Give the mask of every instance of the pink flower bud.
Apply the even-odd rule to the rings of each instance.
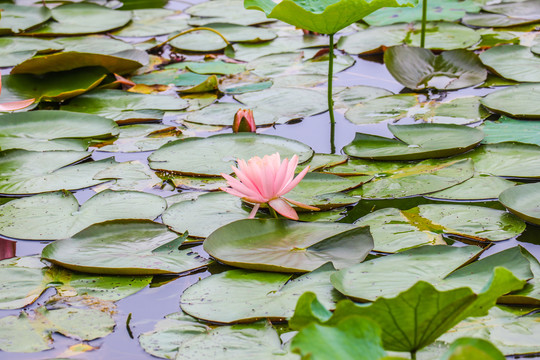
[[[253,114],[253,110],[249,109],[239,109],[235,115],[232,127],[233,133],[244,132],[256,132],[256,126]]]

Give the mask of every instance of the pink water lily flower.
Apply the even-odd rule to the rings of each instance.
[[[248,218],[253,218],[258,210],[261,204],[266,203],[281,215],[294,220],[298,220],[298,216],[296,212],[289,204],[290,203],[298,207],[313,210],[319,210],[318,208],[311,206],[286,198],[283,196],[295,187],[303,178],[309,170],[309,166],[304,169],[295,177],[294,176],[298,161],[298,156],[294,155],[290,161],[286,158],[281,162],[279,152],[271,155],[265,155],[262,159],[256,156],[246,161],[242,159],[237,159],[238,167],[232,167],[237,179],[227,174],[221,174],[227,181],[229,188],[222,188],[220,189],[255,204]]]
[[[11,111],[22,109],[34,103],[35,99],[28,99],[26,100],[16,101],[0,104],[0,112]],[[0,94],[2,89],[1,80],[1,73],[0,76]]]

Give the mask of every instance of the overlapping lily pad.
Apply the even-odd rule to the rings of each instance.
[[[540,123],[538,122],[519,120],[504,116],[502,116],[496,121],[486,121],[481,128],[486,135],[483,142],[487,144],[505,142],[517,142],[530,144],[534,144],[540,146]]]
[[[476,175],[462,183],[453,186],[444,190],[429,194],[428,197],[437,199],[458,200],[470,201],[475,200],[484,200],[497,199],[501,192],[516,185],[516,183],[499,177],[487,175]]]
[[[63,46],[57,42],[50,40],[46,40],[30,38],[16,37],[2,37],[0,40],[0,67],[9,67],[14,66],[33,56],[37,53],[45,53],[64,49]],[[1,18],[0,20],[0,27],[1,25]]]
[[[47,288],[55,288],[58,294],[65,296],[90,296],[104,300],[116,301],[138,292],[149,284],[153,277],[146,276],[129,277],[123,276],[99,276],[77,273],[58,267],[48,267],[35,256],[12,258],[0,262],[0,272],[1,276],[0,287],[0,309],[7,309],[21,308],[34,302]]]
[[[213,232],[204,242],[204,249],[213,257],[226,264],[244,268],[265,271],[296,272],[312,271],[327,262],[332,262],[336,268],[342,268],[362,261],[372,248],[373,244],[369,229],[346,224],[312,223],[304,223],[287,220],[267,219],[247,219],[234,222],[224,226]]]
[[[94,145],[99,151],[108,152],[126,152],[124,153],[134,152],[151,151],[156,149],[169,142],[182,138],[182,132],[177,127],[158,124],[135,124],[133,125],[127,125],[119,127],[119,133],[117,138],[105,140],[104,142],[94,141]]]
[[[344,147],[344,152],[351,156],[379,160],[415,160],[433,157],[445,157],[461,153],[469,150],[481,142],[484,136],[480,130],[472,128],[449,124],[416,124],[412,125],[388,125],[389,129],[397,139],[392,139],[380,136],[357,133],[352,143]]]
[[[90,154],[85,152],[65,151],[56,151],[38,152],[15,149],[0,152],[0,169],[4,175],[0,181],[0,193],[7,195],[26,195],[63,189],[72,190],[84,188],[99,184],[108,180],[94,180],[93,176],[100,171],[105,169],[115,163],[113,159],[106,159],[74,165],[73,164],[88,158]]]
[[[422,89],[433,88],[441,90],[453,90],[468,87],[482,83],[487,78],[487,72],[475,53],[467,50],[452,50],[443,52],[439,55],[435,55],[428,49],[403,46],[395,46],[390,48],[385,52],[384,59],[388,70],[396,80],[405,86],[412,89]]]
[[[0,7],[2,14],[0,21],[0,35],[19,33],[30,28],[34,27],[47,21],[51,16],[51,11],[46,7],[35,7],[23,6],[7,3],[2,3]]]
[[[480,59],[486,67],[496,74],[508,79],[523,82],[540,82],[540,56],[534,54],[528,46],[514,45],[506,45],[494,47],[484,52],[479,55]]]
[[[119,30],[114,32],[114,35],[124,37],[143,37],[169,34],[176,31],[180,31],[188,28],[187,20],[180,18],[178,13],[172,10],[164,9],[138,9],[133,11],[132,22],[126,26]]]
[[[152,220],[159,216],[166,208],[166,201],[157,195],[133,191],[124,191],[118,192],[104,191],[90,198],[80,207],[74,196],[68,192],[52,192],[19,199],[0,206],[0,234],[14,238],[36,240],[51,240],[68,238],[91,225],[100,222],[119,219],[148,219]],[[31,228],[27,225],[32,222]]]
[[[533,1],[522,1],[506,3],[495,3],[483,6],[483,10],[484,10],[490,13],[470,14],[463,17],[462,21],[467,25],[485,27],[508,27],[537,22],[540,18],[540,7],[536,1],[532,0]]]
[[[517,118],[523,118],[540,119],[540,103],[536,100],[540,95],[540,84],[522,84],[495,91],[485,96],[482,100],[482,104],[492,111]]]
[[[39,151],[66,150],[84,151],[88,146],[89,139],[105,138],[118,134],[118,126],[111,120],[97,116],[71,112],[42,110],[25,113],[16,113],[3,115],[0,125],[0,149],[5,150],[14,148]]]
[[[513,213],[523,219],[536,225],[540,225],[540,183],[534,183],[530,184],[520,185],[506,190],[500,194],[499,199],[503,205],[509,209]]]
[[[198,269],[207,265],[208,261],[189,249],[179,250],[184,238],[169,230],[163,225],[149,221],[137,220],[117,220],[94,225],[87,228],[69,239],[57,241],[46,246],[42,252],[42,258],[72,270],[92,273],[122,275],[143,275],[180,273]]]
[[[234,53],[225,52],[230,57],[244,61],[251,61],[260,57],[272,54],[291,52],[306,48],[321,47],[328,45],[328,40],[317,36],[307,35],[309,36],[299,36],[279,37],[271,42],[253,43],[237,43],[233,45]]]
[[[247,133],[242,134],[224,134],[211,136],[207,138],[190,138],[169,143],[165,145],[149,156],[150,167],[155,170],[171,171],[189,175],[201,175],[220,176],[221,172],[232,173],[231,166],[235,164],[236,159],[249,159],[254,156],[263,156],[279,152],[282,158],[291,158],[294,154],[298,155],[300,164],[309,160],[313,154],[313,150],[306,145],[297,141],[276,136]]]
[[[244,8],[242,0],[217,0],[219,1],[204,2],[194,5],[184,11],[193,17],[189,20],[189,24],[196,26],[203,26],[212,23],[226,23],[242,25],[251,25],[275,21],[274,19],[269,19],[261,12],[253,10],[247,10]]]
[[[280,320],[290,317],[294,312],[295,305],[300,295],[306,291],[314,292],[320,301],[326,308],[331,309],[335,308],[335,302],[343,297],[330,284],[329,278],[335,271],[331,265],[327,264],[317,270],[293,279],[291,275],[271,272],[261,272],[246,270],[231,270],[217,274],[201,280],[187,289],[181,296],[180,304],[183,311],[197,318],[220,323],[244,322],[264,318]]]

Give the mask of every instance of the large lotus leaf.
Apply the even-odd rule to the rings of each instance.
[[[219,125],[228,126],[232,125],[236,112],[242,108],[242,104],[234,103],[215,103],[204,108],[199,111],[191,112],[186,116],[186,121],[196,123],[208,125]],[[283,123],[292,119],[285,117],[278,118],[273,111],[269,111],[268,109],[260,108],[255,105],[250,107],[253,110],[257,125],[269,125],[278,122]],[[278,111],[275,111],[279,113],[279,109],[274,109]]]
[[[146,220],[117,220],[93,225],[80,232],[71,238],[57,241],[46,246],[42,252],[42,258],[72,270],[92,273],[122,275],[144,275],[181,273],[197,269],[207,265],[208,261],[189,249],[179,250],[178,248],[184,239],[177,234],[168,230],[166,226]]]
[[[359,0],[329,0],[322,2],[304,2],[289,0],[285,0],[277,4],[269,0],[244,0],[244,6],[248,9],[255,9],[263,11],[270,18],[274,18],[285,22],[295,26],[301,28],[324,34],[333,34],[358,21],[376,10],[385,7],[393,7],[414,6],[417,1],[395,0],[375,0],[371,1]]]
[[[420,46],[421,23],[414,23],[412,24],[404,24],[373,27],[340,38],[337,45],[338,48],[352,54],[375,53],[382,52],[383,48],[404,44],[415,46]],[[475,44],[480,40],[480,35],[470,28],[458,24],[441,22],[442,23],[430,23],[426,25],[425,40],[425,48],[436,50],[453,50],[466,48]]]
[[[121,74],[129,73],[139,68],[148,63],[148,55],[143,51],[134,49],[108,54],[72,51],[67,51],[37,56],[27,60],[19,64],[12,69],[11,74],[33,74],[38,75],[53,72],[65,71],[84,67],[95,66],[104,68],[109,72]]]
[[[388,128],[397,139],[392,139],[380,136],[357,133],[352,143],[344,147],[344,152],[350,156],[380,160],[416,160],[434,157],[445,157],[468,151],[482,141],[484,136],[483,132],[477,129],[451,124],[414,124],[412,125],[388,125]]]
[[[163,95],[151,95],[131,93],[119,90],[97,90],[80,96],[73,100],[67,105],[62,106],[62,110],[90,113],[110,118],[121,123],[128,123],[142,121],[152,119],[162,119],[164,110],[180,110],[185,108],[189,105],[185,100]]]
[[[114,36],[129,37],[143,37],[169,34],[173,32],[184,30],[188,28],[187,20],[179,17],[177,12],[166,9],[138,9],[133,11],[133,17],[131,23],[119,30],[114,32]]]
[[[365,199],[400,198],[431,193],[451,187],[464,182],[474,175],[473,163],[469,160],[450,161],[446,160],[426,160],[416,164],[396,164],[403,166],[401,168],[387,172],[382,172],[383,176],[375,176],[375,178],[349,193],[349,195],[358,195]],[[368,169],[371,164],[367,161],[363,161]],[[355,161],[356,165],[362,161]]]
[[[464,337],[458,339],[450,345],[449,349],[440,360],[466,360],[472,357],[479,360],[504,360],[505,358],[499,349],[494,346],[491,342],[481,339],[469,337]]]
[[[332,326],[322,325],[313,323],[302,329],[299,333],[295,335],[291,343],[291,349],[296,352],[300,353],[305,358],[316,360],[332,360],[336,359],[345,360],[377,360],[385,358],[386,353],[383,348],[381,338],[381,329],[377,322],[362,317],[352,316],[343,319]]]
[[[313,223],[305,223],[279,219],[247,219],[233,222],[218,229],[208,236],[204,243],[205,251],[221,262],[238,267],[263,271],[300,272],[312,271],[327,262],[332,262],[335,268],[343,268],[361,262],[373,247],[373,242],[368,228],[345,224],[317,222]]]
[[[462,183],[453,186],[444,190],[429,194],[429,198],[453,200],[462,200],[466,201],[477,200],[484,200],[497,199],[503,191],[516,185],[516,183],[499,177],[487,175],[476,175]]]
[[[196,26],[203,26],[212,23],[226,23],[242,25],[251,25],[275,21],[272,19],[268,19],[262,12],[251,10],[247,10],[244,8],[242,0],[219,0],[217,1],[209,1],[196,4],[185,10],[186,13],[192,16],[199,17],[190,19],[189,24]]]
[[[272,41],[259,43],[237,43],[233,45],[234,52],[230,55],[226,50],[226,54],[230,57],[238,60],[247,61],[251,61],[263,56],[289,52],[294,52],[303,49],[317,47],[328,46],[328,40],[319,36],[307,35],[305,36],[295,36],[279,37]]]
[[[106,336],[112,332],[115,325],[115,322],[110,314],[97,309],[85,309],[70,307],[48,310],[44,306],[38,308],[32,313],[21,312],[19,316],[8,316],[0,319],[0,350],[7,352],[36,352],[52,349],[52,333],[56,332],[68,337],[72,337],[83,340],[92,340]]]
[[[326,98],[325,94],[314,90],[289,87],[273,87],[269,89],[239,95],[235,95],[235,99],[239,101],[248,107],[255,107],[268,112],[274,112],[277,122],[282,122],[282,118],[295,119],[314,115],[326,111],[327,107],[325,104]],[[294,101],[289,100],[294,99]]]
[[[500,194],[499,198],[500,202],[512,212],[521,218],[533,224],[540,225],[540,183],[533,183],[531,184],[520,185],[506,190]]]
[[[80,206],[74,196],[68,192],[52,192],[19,199],[0,206],[0,234],[14,238],[33,240],[52,240],[68,238],[89,226],[93,224],[116,219],[147,219],[152,220],[159,216],[166,208],[166,203],[164,199],[156,195],[133,191],[124,191],[116,192],[107,190],[95,195]],[[31,223],[31,228],[27,225]]]
[[[452,50],[443,52],[439,55],[434,55],[430,50],[422,48],[403,46],[395,46],[385,50],[384,61],[388,70],[396,80],[405,86],[412,89],[422,89],[433,88],[441,90],[453,90],[468,87],[482,83],[487,78],[487,72],[480,61],[477,55],[473,52],[465,50]]]
[[[116,301],[138,292],[149,284],[153,277],[146,276],[131,277],[119,276],[100,276],[77,273],[58,267],[48,267],[41,262],[38,257],[30,257],[12,258],[0,262],[0,309],[7,309],[19,308],[31,304],[48,288],[55,288],[58,294],[70,296],[90,296],[105,300]]]
[[[187,289],[181,296],[180,304],[183,311],[197,318],[215,322],[228,323],[242,321],[251,321],[257,319],[265,318],[281,320],[292,316],[298,298],[306,291],[314,292],[326,308],[333,309],[336,301],[343,297],[330,284],[329,278],[335,271],[331,265],[327,264],[314,271],[291,280],[292,275],[272,272],[261,272],[246,270],[231,270],[216,274],[199,281]]]
[[[24,99],[33,98],[39,101],[62,101],[82,94],[98,86],[106,76],[107,71],[103,68],[99,67],[83,67],[67,71],[53,72],[40,75],[28,74],[13,74],[2,77],[3,86],[1,100],[7,98]]]
[[[392,297],[407,289],[419,281],[425,281],[442,290],[453,289],[466,286],[476,293],[484,292],[486,284],[489,284],[496,268],[502,266],[506,268],[505,272],[515,274],[510,278],[518,277],[520,285],[512,289],[514,281],[510,281],[512,286],[499,294],[496,298],[510,291],[521,289],[525,280],[532,278],[529,262],[518,247],[508,249],[467,265],[480,254],[481,250],[473,246],[469,246],[457,248],[443,245],[437,246],[426,246],[413,249],[364,262],[339,271],[331,277],[332,283],[340,292],[356,300],[373,301],[380,297]],[[388,277],[388,269],[400,269],[399,273],[395,271]]]
[[[477,173],[489,174],[497,176],[524,178],[540,178],[540,146],[528,144],[505,142],[504,143],[490,144],[482,145],[470,152],[459,156],[455,158],[469,158],[473,160],[475,169]]]
[[[517,142],[530,144],[534,144],[540,146],[540,123],[538,122],[519,120],[504,116],[502,116],[496,121],[488,121],[484,122],[481,128],[485,135],[483,142],[487,144],[505,142]]]
[[[299,164],[309,160],[313,154],[313,150],[306,145],[297,141],[276,136],[248,133],[236,134],[223,134],[211,136],[207,138],[190,138],[176,141],[165,145],[149,156],[150,167],[155,170],[171,171],[189,175],[203,175],[218,176],[222,173],[232,173],[231,165],[235,165],[237,159],[249,159],[255,156],[261,157],[278,152],[282,158],[291,158],[295,153],[299,158]]]
[[[99,151],[106,152],[122,152],[126,153],[133,152],[140,152],[156,150],[165,144],[183,137],[181,130],[174,126],[170,126],[159,124],[136,124],[132,125],[127,125],[119,127],[119,133],[117,138],[105,140],[104,142],[94,141],[93,144]]]
[[[487,316],[470,318],[465,319],[440,337],[437,341],[418,354],[418,359],[433,359],[433,353],[437,354],[458,338],[465,337],[473,337],[483,339],[489,341],[493,344],[504,354],[508,356],[522,354],[532,354],[540,352],[540,347],[538,341],[538,333],[540,330],[540,315],[534,312],[530,313],[530,308],[521,309],[513,307],[497,306],[491,308]]]
[[[540,82],[540,57],[531,52],[530,48],[526,46],[516,45],[506,45],[504,46],[497,46],[487,50],[479,55],[480,59],[484,65],[496,74],[505,78],[522,82]]]
[[[521,304],[529,306],[540,306],[540,264],[537,258],[525,249],[521,249],[523,256],[528,259],[531,271],[534,277],[530,279],[523,289],[512,292],[502,297],[498,301],[499,303],[510,304]]]
[[[44,53],[62,50],[63,46],[57,42],[49,40],[36,39],[32,38],[14,37],[2,37],[0,40],[0,67],[9,67],[14,66],[33,56],[37,53]],[[2,24],[0,19],[0,21],[0,27]]]
[[[65,151],[58,151],[38,152],[16,149],[0,152],[0,169],[3,175],[0,181],[0,193],[8,195],[25,195],[59,190],[63,189],[72,190],[84,188],[99,184],[107,180],[94,180],[93,176],[100,171],[114,164],[114,160],[111,158],[69,166],[67,166],[88,158],[90,154],[85,152]]]
[[[427,4],[427,10],[426,17],[427,21],[437,21],[441,20],[448,21],[453,21],[458,20],[467,13],[474,13],[480,11],[480,4],[474,1],[444,0],[430,0]],[[419,4],[413,8],[407,8],[393,9],[389,8],[381,9],[365,17],[363,20],[372,26],[379,26],[397,23],[409,23],[422,20],[422,5]]]
[[[517,118],[525,118],[540,119],[540,104],[537,100],[540,95],[540,84],[522,84],[520,85],[504,88],[493,92],[485,96],[482,100],[482,104],[492,111]]]
[[[0,149],[5,150],[14,148],[39,151],[62,150],[69,150],[84,151],[87,147],[87,138],[104,138],[119,134],[118,126],[112,120],[97,116],[63,111],[52,111],[42,110],[25,113],[15,113],[3,115],[0,124]]]
[[[0,35],[19,33],[23,31],[45,22],[51,17],[51,10],[44,6],[36,7],[22,6],[6,3],[0,4],[0,9],[2,14],[0,20]]]
[[[95,4],[85,3],[74,3],[57,6],[51,10],[53,21],[48,22],[43,26],[28,33],[34,36],[71,35],[77,35],[90,34],[104,32],[122,27],[131,21],[132,14],[128,11],[119,11],[115,10]]]

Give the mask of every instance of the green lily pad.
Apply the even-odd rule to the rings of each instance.
[[[351,54],[381,53],[384,48],[404,44],[415,46],[420,46],[421,23],[417,23],[407,24],[391,25],[376,27],[371,27],[353,34],[341,37],[337,44],[338,49],[343,50]],[[475,44],[480,40],[480,35],[468,27],[453,23],[439,22],[441,23],[428,23],[426,27],[425,38],[425,48],[435,50],[453,50],[466,48]]]
[[[89,226],[93,224],[116,219],[147,219],[152,220],[159,216],[166,208],[166,203],[164,199],[156,195],[133,191],[126,191],[116,192],[107,190],[95,195],[80,206],[74,196],[68,192],[52,192],[19,199],[0,206],[0,234],[14,238],[36,240],[51,240],[68,238]],[[29,229],[28,223],[33,223]]]
[[[359,85],[355,86],[343,88],[336,88],[333,96],[335,104],[335,108],[349,108],[359,103],[365,102],[373,99],[385,96],[393,95],[393,93],[385,89],[381,88],[368,86]]]
[[[314,292],[326,308],[333,309],[336,301],[343,297],[330,284],[329,278],[335,271],[331,265],[327,264],[314,271],[293,279],[291,275],[272,272],[261,272],[246,270],[231,270],[216,274],[201,280],[185,290],[181,297],[180,304],[183,311],[197,318],[213,322],[226,323],[252,321],[256,319],[266,318],[279,320],[287,318],[293,314],[296,303],[301,294],[307,291]]]
[[[170,69],[160,71],[156,71],[146,74],[138,75],[131,77],[131,80],[136,83],[150,85],[162,84],[167,85],[172,84],[179,87],[195,86],[205,82],[210,77],[206,75],[202,75],[190,72],[182,72],[178,73],[176,70]]]
[[[343,148],[344,152],[351,156],[379,160],[415,160],[433,157],[445,157],[465,152],[476,146],[484,137],[482,130],[451,124],[414,124],[412,125],[388,125],[388,129],[392,132],[397,139],[392,139],[380,136],[357,133],[353,142]]]
[[[453,90],[467,87],[483,83],[487,76],[487,72],[474,52],[463,50],[452,50],[443,52],[439,55],[434,55],[431,51],[427,49],[402,46],[395,46],[390,48],[385,52],[384,61],[389,71],[396,80],[405,86],[412,89],[420,89],[435,88],[441,90]]]
[[[90,156],[88,152],[59,151],[38,152],[16,149],[0,152],[0,169],[4,175],[0,180],[0,193],[7,195],[26,195],[59,190],[63,189],[70,190],[80,189],[96,185],[107,180],[94,180],[92,176],[115,163],[113,159],[106,159],[69,166],[80,161],[84,160]]]
[[[531,121],[526,121],[514,119],[502,115],[497,121],[487,121],[482,124],[481,129],[486,135],[482,143],[490,144],[504,142],[517,142],[536,145],[540,146],[540,123]]]
[[[494,112],[517,118],[523,118],[540,119],[540,104],[536,100],[540,95],[540,84],[522,84],[501,89],[493,92],[485,96],[481,101],[483,105]]]
[[[12,67],[32,57],[38,53],[44,53],[62,50],[63,46],[59,43],[54,41],[20,37],[2,37],[0,40],[0,67]],[[0,27],[2,24],[0,19],[0,21]]]
[[[471,178],[459,184],[443,190],[428,195],[429,198],[466,201],[477,200],[484,200],[497,199],[503,191],[516,185],[516,183],[499,177],[486,175],[476,175]]]
[[[466,360],[470,355],[477,359],[492,360],[504,360],[505,358],[499,349],[494,346],[491,342],[481,339],[469,337],[464,337],[458,339],[450,345],[448,351],[440,360]]]
[[[173,142],[165,145],[149,156],[150,167],[155,170],[178,172],[182,174],[220,176],[221,173],[232,173],[231,166],[235,164],[237,158],[246,160],[254,156],[263,156],[279,152],[282,158],[291,158],[295,153],[299,158],[299,164],[307,161],[313,154],[313,150],[306,145],[297,141],[276,136],[248,133],[236,134],[223,134],[211,136],[207,138],[189,138]]]
[[[161,119],[165,110],[180,110],[185,108],[189,105],[185,100],[163,95],[150,95],[131,93],[119,90],[95,90],[95,91],[85,94],[74,99],[68,104],[61,107],[62,110],[88,113],[98,115],[112,119],[122,124]]]
[[[441,245],[420,247],[368,261],[337,272],[331,277],[332,283],[340,292],[356,300],[373,301],[381,297],[392,297],[407,289],[419,281],[426,281],[441,290],[454,289],[461,287],[468,287],[475,293],[485,292],[485,287],[499,267],[504,266],[506,272],[523,281],[530,279],[533,275],[530,269],[529,261],[521,252],[521,247],[516,247],[508,249],[467,265],[479,255],[481,250],[473,246],[456,248],[449,246]],[[508,292],[522,288],[522,283],[519,287],[507,290],[500,294],[496,298]],[[391,277],[388,276],[388,269],[400,269],[400,272],[393,272]]]
[[[467,13],[474,13],[480,11],[480,3],[473,1],[443,0],[430,0],[427,5],[427,12],[426,17],[427,21],[437,21],[441,20],[448,21],[453,21],[458,20]],[[372,26],[380,26],[398,23],[408,23],[422,20],[422,7],[421,3],[412,8],[405,8],[391,9],[389,8],[381,9],[365,17],[363,20]]]
[[[274,19],[269,19],[263,14],[258,11],[251,10],[247,10],[244,8],[242,0],[217,0],[219,1],[204,2],[194,5],[184,11],[193,17],[189,21],[190,25],[197,26],[202,26],[213,23],[227,23],[241,25],[252,25],[275,21]]]
[[[0,283],[0,309],[14,309],[29,305],[39,298],[44,291],[49,288],[55,288],[58,294],[68,296],[90,296],[104,300],[116,301],[138,292],[147,286],[151,281],[153,277],[145,276],[130,277],[120,276],[97,276],[73,272],[59,267],[48,267],[40,261],[39,257],[35,256],[12,258],[0,262],[0,271],[2,275]]]
[[[71,70],[89,66],[105,68],[109,72],[121,74],[129,73],[139,68],[148,63],[148,55],[143,51],[134,49],[117,52],[112,54],[93,53],[73,51],[67,51],[37,56],[27,60],[19,64],[12,69],[11,74],[30,74],[39,75],[51,72],[55,72]]]
[[[467,25],[489,27],[507,27],[537,22],[540,18],[540,7],[537,1],[518,1],[520,2],[502,3],[497,3],[483,6],[483,10],[489,12],[489,14],[484,13],[474,16],[468,15],[463,18],[463,22]]]
[[[127,275],[145,275],[181,273],[201,268],[207,265],[208,261],[189,249],[181,250],[177,249],[185,239],[177,234],[168,230],[166,226],[146,220],[118,220],[93,225],[78,233],[71,238],[54,242],[46,246],[42,252],[42,258],[71,270],[102,274]]]
[[[461,21],[466,25],[470,26],[481,27],[494,28],[492,27],[501,28],[508,28],[523,25],[534,23],[538,21],[538,17],[536,18],[524,18],[508,16],[503,14],[485,13],[481,13],[477,14],[468,14],[463,17]],[[515,5],[516,3],[510,3]]]
[[[123,153],[150,151],[155,150],[167,143],[183,137],[181,132],[177,127],[158,124],[136,124],[132,125],[127,125],[119,127],[119,133],[117,138],[109,139],[103,142],[95,141],[93,145],[100,151],[105,152],[125,152]]]
[[[239,109],[243,108],[242,104],[234,103],[215,103],[204,108],[199,111],[189,113],[185,120],[190,122],[208,125],[215,125],[232,126],[234,116]],[[275,116],[273,112],[268,111],[268,109],[261,109],[257,107],[253,108],[255,121],[257,125],[270,125],[281,119],[281,123],[283,123],[291,119],[283,117],[279,119]]]
[[[137,9],[133,11],[132,22],[126,26],[112,33],[116,36],[125,37],[142,37],[164,35],[179,31],[185,30],[189,27],[186,19],[179,18],[179,14],[174,11],[166,9]]]
[[[501,76],[508,79],[523,82],[540,82],[540,56],[533,54],[529,47],[518,45],[505,45],[503,46],[497,46],[487,50],[479,55],[480,59],[484,65],[497,75]]]
[[[49,310],[43,306],[38,308],[32,313],[21,312],[19,316],[8,316],[0,319],[0,350],[8,352],[23,352],[27,353],[47,350],[52,348],[52,333],[56,332],[68,337],[72,337],[84,340],[92,340],[109,335],[114,330],[115,322],[111,315],[96,309],[85,309],[69,307]]]
[[[540,183],[533,183],[531,184],[520,185],[506,190],[500,194],[499,198],[500,202],[512,212],[521,218],[533,224],[540,225]]]
[[[2,15],[0,21],[0,35],[4,35],[18,33],[46,22],[52,16],[50,9],[44,6],[36,7],[22,6],[6,3],[0,4],[0,8]]]
[[[83,151],[87,149],[89,138],[105,138],[118,134],[118,127],[113,121],[98,116],[60,111],[52,111],[42,110],[25,113],[15,113],[3,115],[0,125],[0,149],[5,150],[14,148],[37,151],[68,150]]]
[[[327,262],[332,262],[337,269],[361,262],[373,247],[372,239],[368,229],[346,224],[317,222],[313,223],[304,223],[278,219],[248,219],[237,221],[224,226],[213,232],[204,242],[204,250],[218,260],[226,264],[238,267],[263,271],[294,272],[303,272],[312,271]]]
[[[94,187],[94,191],[102,191],[107,189],[114,190],[135,190],[148,192],[157,188],[162,188],[162,180],[149,168],[147,164],[137,160],[132,161],[117,163],[101,171],[94,175],[94,179],[98,180],[113,179],[115,180]]]
[[[133,45],[123,41],[103,36],[95,36],[91,37],[85,36],[72,36],[70,37],[56,38],[55,41],[64,46],[64,51],[95,54],[104,54],[109,55],[117,53],[135,49]]]
[[[416,95],[408,94],[398,94],[369,99],[367,101],[358,103],[350,107],[345,114],[346,118],[353,123],[358,125],[365,124],[370,124],[388,120],[397,120],[409,116],[409,112],[416,106],[418,106],[418,98]]]
[[[72,70],[44,74],[40,75],[26,74],[13,74],[2,77],[3,86],[2,93],[0,97],[0,102],[5,99],[9,101],[23,99],[34,98],[38,101],[62,101],[79,95],[91,90],[99,85],[106,78],[106,69],[99,67],[85,67]]]
[[[131,12],[127,11],[118,11],[91,3],[68,3],[51,9],[53,20],[45,24],[41,27],[28,33],[34,36],[69,35],[78,35],[98,33],[108,31],[122,27],[130,22],[132,17]]]
[[[380,172],[375,178],[349,193],[349,195],[360,196],[365,199],[401,198],[406,197],[427,194],[445,189],[464,182],[472,177],[474,173],[473,163],[469,160],[454,161],[426,160],[416,164],[396,164],[399,168],[385,172]],[[364,160],[365,167],[369,168],[371,164]],[[361,165],[362,161],[355,161],[354,164]],[[339,167],[334,170],[339,172]]]
[[[481,97],[472,96],[470,97],[463,97],[457,98],[444,102],[429,102],[425,103],[425,112],[420,112],[413,115],[417,119],[421,119],[426,122],[436,123],[440,123],[465,125],[481,121],[487,118],[490,114],[480,103]]]
[[[292,0],[286,0],[277,4],[269,0],[246,0],[243,5],[248,9],[256,9],[262,11],[270,18],[274,18],[303,29],[310,30],[314,32],[326,34],[333,34],[362,19],[374,11],[384,7],[395,7],[414,6],[416,1],[386,0],[376,0],[368,2],[363,0],[331,1],[327,1],[323,3],[308,3],[296,2]]]
[[[226,62],[219,60],[214,61],[196,62],[191,61],[187,61],[174,64],[165,67],[168,69],[170,68],[179,69],[186,69],[197,74],[208,75],[212,74],[221,75],[231,75],[243,72],[246,70],[246,66],[243,64],[239,64]]]
[[[536,307],[540,305],[540,262],[530,253],[524,249],[522,249],[522,254],[529,260],[531,272],[532,272],[535,278],[530,279],[523,289],[512,292],[500,298],[500,304],[521,304],[529,306],[534,306]]]

